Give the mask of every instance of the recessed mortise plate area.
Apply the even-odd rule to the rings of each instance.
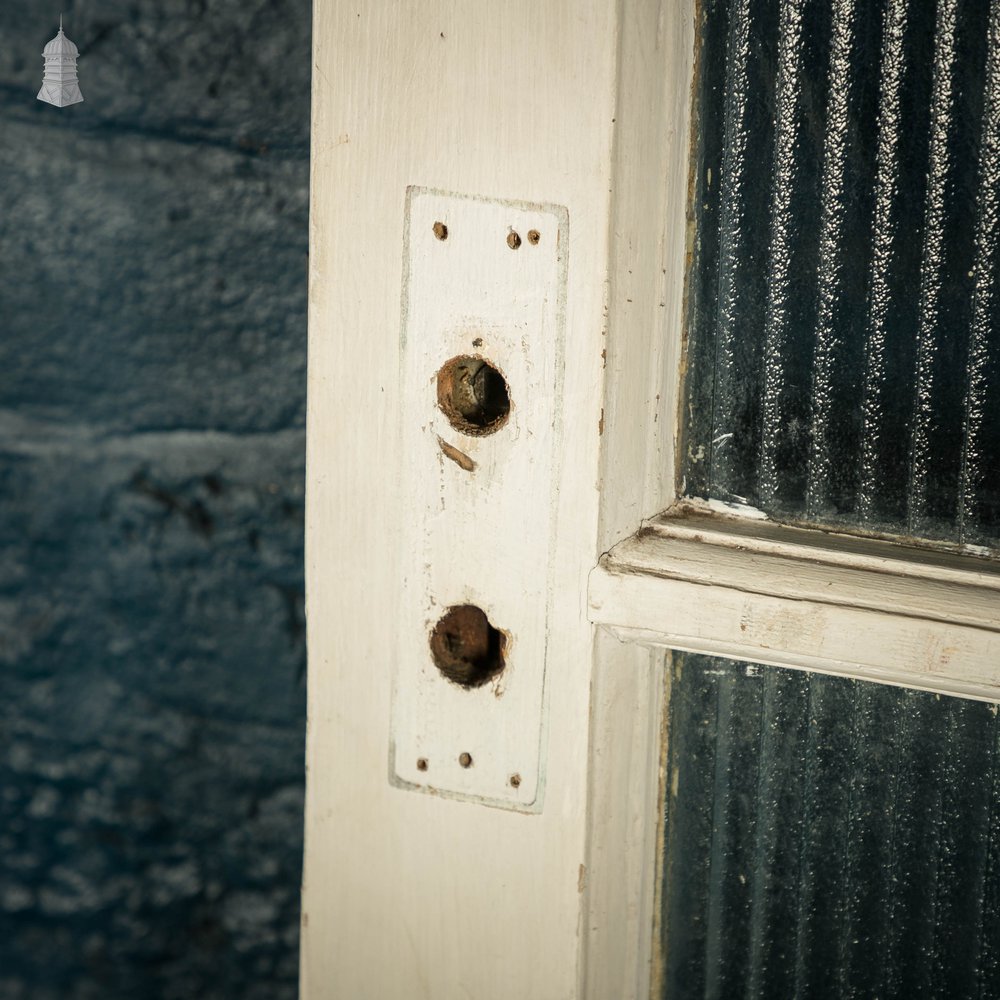
[[[544,785],[544,718],[547,630],[559,449],[569,215],[563,207],[462,196],[416,187],[408,189],[405,217],[401,384],[403,505],[399,519],[402,586],[390,740],[390,781],[401,787],[527,811],[541,810]]]

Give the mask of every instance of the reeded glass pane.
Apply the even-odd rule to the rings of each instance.
[[[689,290],[689,407],[685,467],[687,493],[749,502],[776,517],[995,546],[1000,538],[1000,298],[997,291],[1000,231],[1000,2],[983,0],[705,0],[700,4],[694,176],[695,243]]]
[[[700,998],[994,998],[1000,995],[1000,776],[997,769],[1000,732],[995,706],[882,685],[696,656],[675,656],[671,700],[663,936],[666,953],[664,1000]]]
[[[750,503],[776,518],[1000,548],[1000,0],[704,0],[699,4],[693,183],[693,251],[688,290],[688,401],[684,459],[687,494]],[[670,707],[663,906],[663,998],[910,997],[1000,997],[1000,733],[995,706],[795,671],[675,654]]]

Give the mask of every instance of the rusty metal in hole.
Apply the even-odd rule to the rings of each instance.
[[[507,421],[511,408],[509,388],[502,372],[489,361],[477,355],[459,355],[447,361],[437,373],[437,404],[454,429],[471,436],[486,436],[500,429]]]
[[[491,624],[483,610],[471,604],[449,607],[430,633],[430,648],[433,661],[440,671],[448,680],[467,688],[479,687],[500,674],[506,665],[505,655],[508,636]]]

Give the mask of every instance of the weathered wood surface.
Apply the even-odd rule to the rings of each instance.
[[[645,128],[687,100],[664,100],[668,43],[681,16],[674,3],[619,5],[608,0],[517,1],[503,4],[373,3],[359,7],[319,0],[315,8],[307,546],[310,708],[303,925],[302,994],[310,1000],[347,997],[381,1000],[617,997],[647,996],[653,919],[651,858],[655,833],[659,672],[647,653],[598,638],[599,672],[594,678],[594,640],[586,609],[586,579],[606,541],[638,527],[640,516],[668,502],[654,469],[638,433],[674,410],[649,369],[649,347],[660,333],[646,322],[679,307],[678,295],[664,298],[663,193],[615,221],[614,177],[626,176],[630,199],[660,169],[666,146]],[[538,496],[523,517],[554,525],[548,642],[550,677],[543,740],[547,771],[544,808],[530,815],[415,793],[389,782],[390,694],[400,610],[399,557],[411,540],[400,517],[401,421],[422,417],[400,412],[400,302],[405,192],[411,184],[475,196],[566,206],[569,221],[565,364],[561,376],[564,425],[557,492]],[[603,385],[613,377],[623,388],[642,383],[643,390],[618,393],[605,411]],[[513,571],[497,585],[516,595],[522,583]],[[633,709],[641,703],[652,713],[637,731]],[[637,64],[622,58],[623,46],[643,56]],[[689,80],[690,52],[677,71]],[[601,448],[616,456],[601,466]],[[453,572],[465,572],[457,552]]]
[[[682,505],[611,549],[591,576],[590,591],[591,620],[613,629],[620,637],[701,653],[806,669],[992,701],[1000,700],[1000,569],[994,560],[890,542],[694,512]]]

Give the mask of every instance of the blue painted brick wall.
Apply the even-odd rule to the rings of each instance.
[[[300,0],[63,0],[66,33],[78,46],[83,104],[61,110],[38,102],[42,46],[55,32],[61,5],[9,0],[0,5],[0,991],[2,1000],[102,998],[282,998],[296,996],[303,764],[305,656],[301,567],[306,323],[310,2]]]

